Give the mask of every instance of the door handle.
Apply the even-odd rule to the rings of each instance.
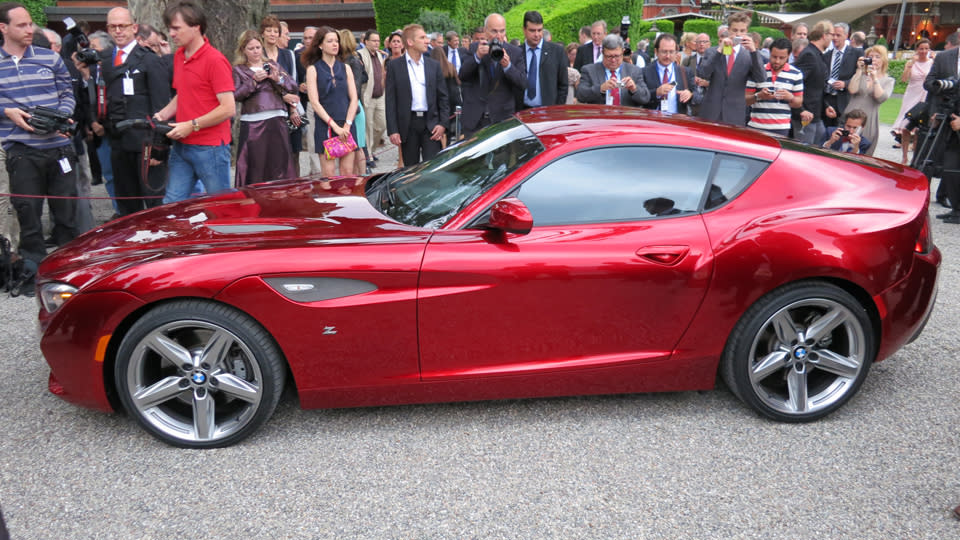
[[[690,250],[689,246],[670,245],[664,246],[647,246],[639,249],[635,252],[640,257],[658,264],[666,266],[672,266],[678,264],[688,254]]]

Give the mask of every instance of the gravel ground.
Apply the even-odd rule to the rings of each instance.
[[[758,418],[722,387],[716,391],[355,409],[301,411],[292,395],[286,395],[272,420],[254,437],[234,448],[205,451],[171,449],[143,433],[129,418],[79,409],[46,392],[47,368],[37,349],[34,299],[0,297],[0,314],[7,322],[0,346],[0,446],[0,502],[13,539],[346,538],[856,538],[957,538],[960,524],[949,512],[960,500],[957,464],[960,369],[953,355],[959,350],[957,292],[942,286],[937,308],[922,338],[872,370],[858,396],[832,416],[813,424],[785,425]],[[959,279],[960,227],[933,224],[935,239],[944,254],[941,284]],[[889,140],[881,140],[881,153],[896,155]],[[395,152],[380,159],[385,168],[395,160]]]

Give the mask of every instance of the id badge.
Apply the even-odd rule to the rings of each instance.
[[[134,96],[134,82],[132,78],[128,77],[123,77],[123,94],[126,96]]]
[[[73,171],[69,161],[68,157],[62,157],[58,162],[63,174],[67,174]]]

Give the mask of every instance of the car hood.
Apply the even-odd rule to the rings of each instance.
[[[425,242],[430,232],[399,223],[380,213],[364,197],[364,178],[319,179],[309,178],[254,185],[233,191],[174,203],[143,211],[108,223],[84,234],[47,257],[40,266],[40,280],[63,280],[80,287],[106,272],[156,259],[231,251],[244,251],[289,248],[313,244]]]

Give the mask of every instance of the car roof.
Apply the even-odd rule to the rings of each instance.
[[[780,153],[781,149],[778,139],[758,131],[724,124],[705,122],[683,115],[672,115],[636,107],[617,107],[602,105],[562,105],[530,109],[517,113],[517,118],[527,126],[541,141],[548,150],[557,146],[615,144],[619,142],[626,144],[664,144],[676,146],[706,148],[772,160]]]

